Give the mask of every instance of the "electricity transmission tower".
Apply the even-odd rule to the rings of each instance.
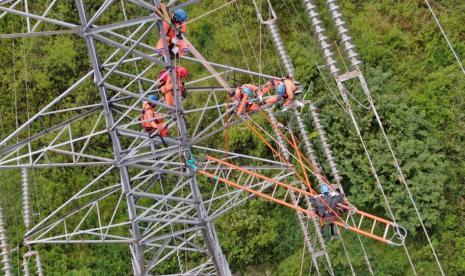
[[[42,274],[39,253],[32,248],[39,244],[120,244],[129,246],[133,273],[139,275],[232,275],[220,244],[214,220],[255,196],[266,198],[297,210],[300,227],[317,274],[321,275],[319,261],[324,258],[324,267],[329,274],[334,274],[330,258],[309,198],[316,195],[307,191],[304,181],[296,181],[296,171],[291,162],[293,157],[272,111],[266,112],[275,134],[270,139],[276,142],[280,152],[274,152],[277,161],[248,155],[210,147],[213,141],[226,138],[230,127],[248,122],[234,115],[234,106],[229,104],[226,96],[238,76],[253,76],[268,79],[279,77],[209,61],[184,37],[191,49],[192,57],[173,58],[166,47],[163,55],[156,55],[153,40],[167,40],[162,24],[166,19],[158,12],[160,1],[129,0],[125,1],[106,0],[96,7],[81,0],[73,1],[73,18],[62,18],[54,10],[58,4],[53,0],[48,3],[34,4],[24,0],[0,1],[0,20],[23,19],[22,30],[16,33],[2,34],[1,38],[20,38],[75,34],[85,46],[89,71],[36,113],[0,142],[0,169],[23,169],[23,213],[27,231],[23,240],[29,251],[24,257],[24,272],[28,274],[28,259],[35,257],[38,274]],[[49,170],[63,168],[87,173],[90,181],[73,188],[73,193],[63,202],[49,202],[54,211],[41,215],[37,222],[31,219],[28,170]],[[399,236],[400,225],[351,209],[345,222],[338,222],[342,228],[397,246],[392,237]],[[151,136],[140,128],[141,105],[145,100],[153,103],[169,127],[170,137]],[[330,184],[322,176],[322,170],[299,110],[292,111],[315,182]],[[310,113],[332,175],[334,188],[342,191],[340,174],[316,108],[310,103]],[[331,74],[337,78],[340,74],[312,1],[306,0],[307,9]],[[267,28],[287,73],[294,76],[294,68],[279,34],[274,10],[268,1],[272,18],[264,21],[257,6],[257,15]],[[147,96],[158,92],[159,81],[154,75],[165,68],[173,81],[175,104],[171,106],[162,101],[153,102]],[[185,84],[190,98],[184,100],[179,96],[174,67],[181,64],[185,66],[200,64],[204,73]],[[357,69],[360,63],[343,27],[340,31],[353,66]],[[187,7],[197,1],[172,1],[167,4],[170,10]],[[116,9],[120,11],[119,20],[109,20],[107,14]],[[361,216],[358,226],[348,224],[355,214]],[[373,232],[380,224],[385,235]],[[371,231],[361,229],[370,221]],[[278,184],[286,188],[281,194],[278,190]],[[372,271],[366,253],[364,257]],[[75,97],[85,92],[86,97]],[[283,183],[294,183],[289,188]],[[307,219],[313,223],[308,227]]]

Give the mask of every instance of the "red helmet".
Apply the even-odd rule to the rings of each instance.
[[[188,76],[189,74],[189,72],[187,68],[181,66],[177,66],[176,69],[176,74],[178,78],[184,78]]]
[[[161,83],[166,82],[168,79],[169,74],[165,74],[166,72],[167,70],[165,69],[161,71],[157,76],[157,80],[160,80]],[[163,76],[164,73],[165,75]]]

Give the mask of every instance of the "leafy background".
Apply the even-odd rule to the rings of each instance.
[[[462,223],[465,212],[464,186],[465,156],[465,99],[463,95],[465,79],[422,0],[403,1],[381,0],[375,1],[341,0],[341,6],[364,65],[364,71],[386,128],[399,156],[400,162],[447,275],[465,275],[465,228]],[[317,104],[344,179],[343,183],[350,200],[360,208],[382,216],[387,216],[379,193],[375,188],[363,151],[348,116],[341,107],[333,84],[326,85],[327,73],[319,73],[318,65],[323,63],[314,39],[309,31],[310,25],[301,0],[272,1],[278,16],[279,28],[297,71],[297,79],[306,87],[313,87],[307,97]],[[80,38],[72,36],[59,36],[51,38],[0,40],[0,138],[15,130],[15,100],[18,104],[18,120],[20,124],[82,76],[90,67],[85,45]],[[240,275],[258,274],[291,275],[307,274],[311,269],[308,256],[302,257],[303,243],[294,214],[290,211],[266,202],[252,200],[216,222],[220,240],[233,271]],[[277,75],[284,74],[266,29],[257,22],[252,1],[242,1],[190,25],[187,35],[209,60]],[[368,111],[361,91],[353,89],[353,97],[361,103],[353,106],[360,121],[363,135],[370,149],[396,216],[409,230],[408,246],[420,275],[438,275],[438,270],[404,189],[393,172],[392,164],[376,123]],[[119,246],[39,246],[47,275],[118,275],[130,273],[128,248]],[[48,214],[53,205],[63,201],[76,187],[89,180],[94,172],[68,169],[33,170],[33,210]],[[0,171],[0,201],[5,210],[11,245],[19,245],[24,228],[21,224],[20,177],[18,171]],[[460,57],[465,57],[465,2],[456,0],[444,1],[431,1]],[[376,275],[398,275],[413,274],[401,248],[395,248],[363,239]],[[263,156],[269,154],[259,140],[236,127],[230,130],[231,150],[251,149],[248,154]],[[354,234],[343,234],[355,270],[362,275],[368,274],[358,242]],[[327,243],[337,275],[347,275],[349,267],[338,239]],[[223,4],[222,0],[201,1],[188,9],[190,17],[194,18]],[[72,1],[60,1],[52,14],[76,23]],[[16,17],[8,17],[0,21],[0,33],[19,32],[25,23]],[[86,83],[74,100],[82,103],[97,96],[85,91],[95,91],[91,83]],[[121,20],[120,10],[116,6],[104,15],[106,20]],[[308,116],[304,111],[305,119],[315,144],[319,146]],[[200,67],[191,66],[192,75],[202,74]],[[95,10],[102,1],[94,1],[87,6]],[[20,260],[15,254],[13,261],[17,273]],[[336,40],[335,31],[329,29],[330,41]],[[324,22],[329,22],[329,15],[323,11]],[[222,143],[212,143],[213,147],[225,147]],[[242,81],[264,82],[256,78]],[[290,118],[279,115],[282,121]],[[325,1],[317,1],[322,8]],[[135,12],[128,5],[128,13]],[[102,151],[109,145],[101,144]],[[202,98],[189,98],[194,102]]]

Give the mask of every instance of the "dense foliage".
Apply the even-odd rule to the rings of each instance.
[[[465,96],[465,79],[423,1],[357,1],[343,0],[342,7],[364,65],[365,76],[371,88],[384,124],[395,147],[409,185],[446,272],[450,275],[465,275],[465,229],[462,224],[465,213],[464,175],[465,167]],[[362,147],[332,83],[326,84],[327,72],[320,73],[317,66],[324,63],[310,31],[310,25],[301,0],[273,1],[282,35],[297,71],[297,79],[306,87],[313,87],[307,97],[317,104],[344,179],[343,183],[350,200],[360,208],[387,217],[383,200],[373,181]],[[4,138],[20,124],[82,76],[91,67],[82,38],[71,36],[57,36],[45,38],[0,40],[0,138]],[[263,201],[251,201],[216,222],[221,243],[233,271],[240,273],[272,273],[276,275],[298,275],[311,269],[308,257],[302,262],[302,240],[295,217],[291,211]],[[209,60],[278,75],[283,72],[266,28],[257,22],[253,4],[243,1],[190,24],[187,34]],[[374,118],[366,108],[368,104],[361,91],[353,89],[354,107],[364,136],[370,149],[396,218],[409,229],[408,247],[420,275],[438,275],[437,268],[413,208],[403,186],[396,175],[391,159]],[[115,275],[128,274],[130,270],[127,248],[123,246],[69,246],[39,246],[48,275]],[[92,170],[54,169],[50,171],[38,170],[33,171],[33,210],[47,213],[96,173]],[[24,231],[21,225],[20,177],[17,171],[0,171],[0,202],[6,211],[10,241],[14,245],[18,244]],[[402,248],[395,248],[363,239],[376,275],[403,275],[412,273]],[[461,1],[434,1],[434,6],[460,57],[465,57],[465,4]],[[237,126],[230,131],[231,150],[258,156],[271,156],[265,146],[252,134]],[[356,235],[343,233],[344,241],[355,270],[363,275],[368,273]],[[338,275],[346,275],[349,268],[340,240],[328,241],[334,267]],[[192,6],[189,10],[192,19],[223,4],[223,0],[209,0]],[[25,23],[16,17],[8,17],[0,21],[0,33],[19,32]],[[76,22],[72,1],[59,1],[58,7],[51,14]],[[97,96],[85,91],[95,91],[89,81],[82,88],[74,101],[84,103]],[[116,5],[106,16],[112,20],[122,20]],[[320,147],[307,114],[305,118],[315,144]],[[212,147],[224,148],[223,142],[212,141]],[[193,74],[202,74],[200,67],[191,67]],[[20,261],[16,253],[14,260],[16,270]],[[330,30],[331,40],[336,40],[334,30]],[[264,82],[256,78],[241,81]],[[323,13],[324,19],[329,22],[329,14]],[[280,121],[291,119],[281,114]],[[110,144],[97,145],[103,150]],[[193,97],[188,100],[199,101],[203,99]],[[155,43],[155,34],[150,42]]]

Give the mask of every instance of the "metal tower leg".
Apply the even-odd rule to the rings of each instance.
[[[0,205],[0,250],[1,262],[3,265],[2,271],[3,270],[5,275],[7,276],[11,276],[12,275],[11,268],[10,249],[9,245],[7,241],[6,230],[3,217],[3,209]]]
[[[190,181],[189,181],[200,222],[202,226],[202,234],[205,240],[208,250],[211,255],[217,274],[221,276],[227,276],[232,275],[230,271],[228,263],[222,251],[216,232],[215,228],[212,222],[209,218],[208,213],[204,205],[203,201],[197,182],[195,169],[193,167],[187,166],[188,175],[190,176]],[[171,70],[171,77],[176,108],[176,115],[180,138],[183,151],[184,160],[187,165],[192,156],[183,108],[179,94],[177,84],[177,79],[175,70]],[[165,33],[161,31],[165,47],[164,51],[165,53],[164,58],[165,62],[170,64],[171,69],[175,67],[172,59],[171,61]],[[157,22],[159,30],[163,29],[161,21]]]
[[[140,232],[138,224],[135,220],[137,216],[133,195],[129,192],[131,191],[129,174],[126,166],[119,166],[123,193],[125,194],[128,209],[129,219],[131,222],[130,230],[133,240],[130,246],[132,258],[132,262],[134,273],[137,275],[145,275],[144,252],[139,242],[140,238]],[[98,86],[98,88],[105,116],[107,127],[109,130],[114,125],[114,121],[108,102],[106,88],[101,84],[102,80],[102,75],[100,65],[96,51],[93,36],[86,36],[86,43],[93,67],[94,71],[94,80]],[[110,133],[116,164],[119,164],[121,160],[121,150],[120,141],[116,129],[113,128]],[[83,27],[88,25],[88,21],[86,11],[82,0],[75,0],[79,15],[81,24]]]

